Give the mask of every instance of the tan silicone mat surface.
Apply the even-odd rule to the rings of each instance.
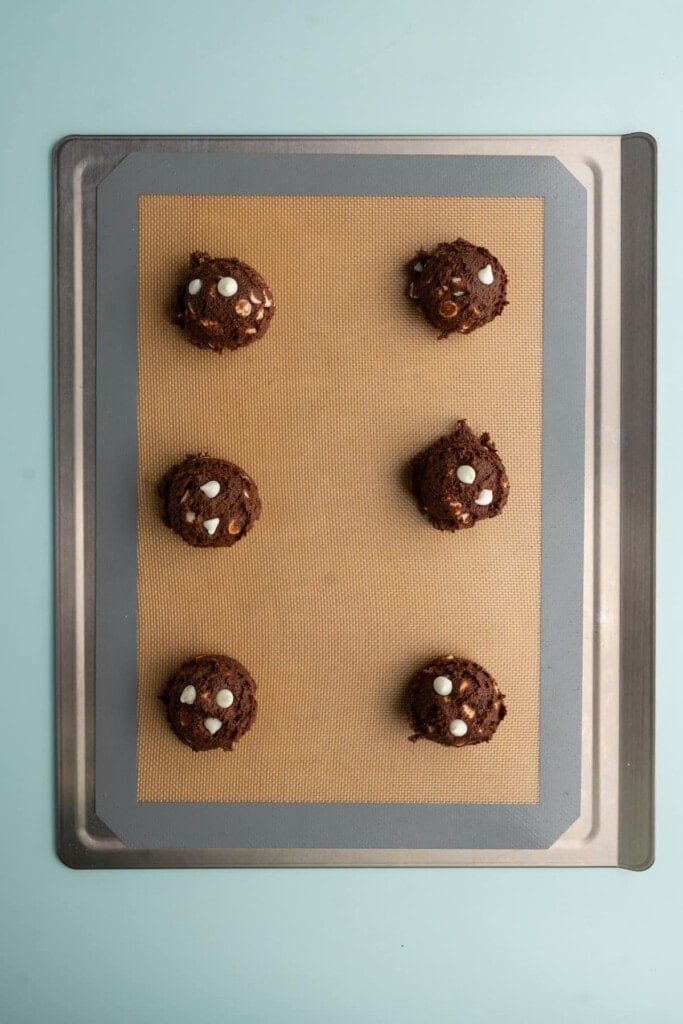
[[[526,803],[538,800],[543,201],[539,198],[208,196],[144,195],[139,207],[139,599],[138,798],[144,801],[457,802]],[[453,535],[432,529],[404,489],[400,473],[407,459],[465,417],[478,432],[490,431],[508,470],[512,488],[507,509],[499,518]],[[169,319],[169,302],[191,250],[241,258],[259,269],[273,289],[277,314],[266,337],[245,349],[220,356],[193,348]],[[509,305],[499,319],[470,335],[441,341],[404,295],[403,264],[417,249],[459,236],[491,249],[509,272]],[[156,482],[170,464],[200,450],[237,462],[256,479],[263,501],[263,515],[250,534],[232,549],[193,550],[160,522]],[[481,662],[500,682],[510,712],[491,743],[457,749],[409,740],[402,699],[410,676],[423,662],[449,652]],[[170,733],[158,695],[167,676],[186,658],[212,652],[230,654],[247,665],[258,683],[259,711],[255,725],[231,752],[194,753]]]

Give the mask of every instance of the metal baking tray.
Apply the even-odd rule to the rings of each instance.
[[[653,860],[655,325],[656,148],[651,136],[638,134],[621,137],[68,137],[57,145],[54,156],[55,277],[54,282],[55,377],[58,853],[72,867],[432,865],[608,865],[645,869]],[[111,487],[125,490],[134,506],[135,418],[117,417],[116,387],[127,388],[134,359],[112,359],[118,330],[135,339],[135,324],[118,322],[107,280],[135,289],[135,212],[138,194],[230,191],[278,194],[335,191],[346,194],[543,195],[545,200],[544,343],[567,317],[579,323],[586,348],[547,365],[558,381],[580,369],[582,429],[562,440],[572,462],[583,467],[583,528],[563,545],[561,533],[544,528],[544,577],[550,578],[571,554],[579,568],[562,598],[558,584],[544,606],[545,641],[552,644],[564,614],[577,618],[577,642],[564,667],[566,685],[551,688],[548,668],[541,679],[541,785],[538,805],[439,806],[440,826],[427,805],[273,804],[259,805],[147,804],[137,801],[135,786],[135,572],[134,561],[106,574],[118,525],[107,511]],[[548,420],[544,411],[544,505],[561,470],[545,450]],[[563,297],[558,276],[569,258],[581,269],[577,286]]]

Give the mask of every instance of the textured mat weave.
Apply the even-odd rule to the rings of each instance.
[[[139,319],[139,637],[138,796],[143,801],[532,802],[538,799],[540,516],[543,203],[536,198],[148,196],[140,198]],[[440,534],[420,515],[401,483],[401,469],[408,458],[462,418],[494,437],[512,480],[509,504],[502,517],[459,534]],[[259,269],[273,289],[277,313],[267,337],[242,351],[217,356],[191,347],[167,316],[174,285],[193,249],[240,257]],[[459,235],[492,250],[508,271],[510,304],[497,321],[467,337],[441,341],[404,296],[402,265],[416,250]],[[256,479],[264,503],[261,521],[235,549],[195,550],[161,524],[155,484],[169,464],[199,450],[237,462]],[[412,672],[429,658],[450,652],[479,661],[498,679],[510,712],[492,743],[455,751],[424,742],[413,745],[401,713],[405,686]],[[232,753],[193,754],[168,731],[157,695],[169,673],[185,658],[212,651],[235,656],[249,668],[258,683],[259,713],[254,727]]]

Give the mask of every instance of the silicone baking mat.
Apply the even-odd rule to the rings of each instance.
[[[586,247],[586,196],[580,184],[556,161],[546,159],[359,157],[253,153],[231,154],[130,155],[98,188],[97,385],[96,759],[97,813],[135,845],[277,847],[439,847],[545,845],[579,814],[583,647],[583,540]],[[453,537],[430,529],[400,486],[405,460],[463,416],[495,437],[519,490],[500,519]],[[166,319],[173,288],[192,248],[238,249],[269,278],[279,308],[272,329],[256,346],[220,357],[194,350]],[[492,247],[517,279],[500,323],[462,342],[440,343],[403,295],[402,266],[416,248],[444,237],[444,225]],[[486,662],[514,708],[492,743],[447,761],[450,751],[409,745],[400,706],[409,676],[423,661],[446,650]],[[221,552],[188,549],[160,524],[155,485],[168,463],[197,448],[243,463],[262,489],[264,519],[237,548]],[[157,696],[167,673],[186,655],[201,653],[209,643],[247,663],[259,683],[261,713],[253,730],[232,754],[196,757],[168,732]],[[505,539],[501,561],[491,543]],[[363,269],[355,288],[350,270]]]
[[[139,203],[138,488],[138,794],[139,800],[309,802],[534,803],[538,800],[543,252],[542,197],[142,195]],[[406,460],[462,418],[493,436],[505,461],[513,489],[504,515],[458,535],[435,531],[416,509],[401,480]],[[240,257],[261,270],[274,291],[277,312],[268,334],[254,346],[220,356],[193,348],[169,319],[170,299],[193,250]],[[509,305],[497,320],[469,337],[440,340],[405,296],[404,264],[417,249],[460,236],[488,247],[509,273]],[[233,549],[192,549],[161,524],[156,486],[166,467],[197,450],[234,460],[256,478],[265,508],[257,527]],[[455,751],[428,743],[409,744],[402,699],[410,674],[429,658],[450,652],[479,661],[493,673],[507,697],[509,713],[492,742]],[[169,731],[158,695],[164,680],[184,658],[215,651],[236,656],[250,668],[258,683],[259,713],[253,730],[232,751],[196,755]]]

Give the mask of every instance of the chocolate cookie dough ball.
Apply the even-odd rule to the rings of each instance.
[[[502,694],[496,682],[488,672],[475,662],[449,656],[437,660],[423,668],[410,683],[408,720],[414,732],[409,738],[414,742],[422,738],[447,746],[466,746],[489,741],[507,713]]]
[[[244,470],[230,462],[201,455],[193,455],[169,469],[159,485],[159,491],[163,504],[162,518],[165,523],[190,545],[198,547],[215,547],[232,546],[245,536],[261,514],[261,503],[256,484]]]
[[[465,334],[488,323],[501,313],[506,303],[507,277],[503,268],[495,257],[485,248],[476,246],[460,238],[453,243],[439,243],[431,253],[420,250],[407,266],[410,279],[407,290],[408,296],[415,301],[429,322],[439,330],[439,338],[444,338],[453,332]]]
[[[205,253],[195,252],[190,255],[190,269],[184,281],[178,288],[172,311],[172,320],[185,330],[190,341],[198,347],[221,352],[224,348],[235,349],[251,343],[264,335],[270,324],[274,311],[272,293],[259,273],[248,265],[236,259],[212,258]]]
[[[420,508],[435,528],[449,531],[470,528],[483,519],[490,519],[501,513],[508,499],[509,483],[504,466],[489,435],[485,433],[478,438],[464,420],[459,420],[453,434],[442,437],[413,458],[408,468],[410,488]]]
[[[257,708],[255,693],[256,685],[248,670],[236,660],[222,655],[207,655],[185,662],[167,682],[161,698],[166,708],[168,722],[178,738],[196,751],[218,749],[231,750],[234,743],[246,733],[253,723]]]

